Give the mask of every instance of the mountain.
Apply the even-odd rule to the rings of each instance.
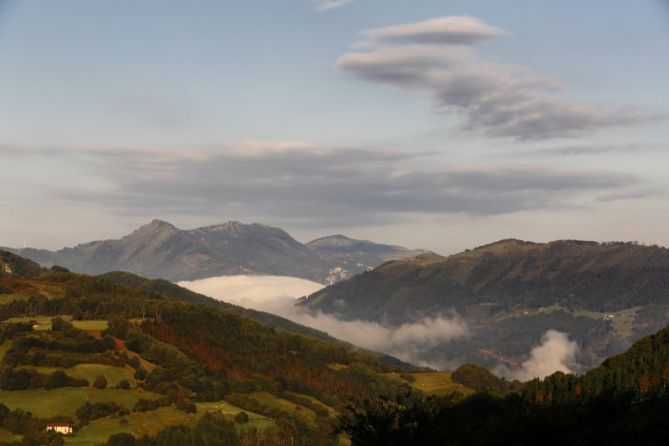
[[[121,272],[98,277],[72,273],[59,267],[24,276],[15,273],[0,280],[5,291],[0,293],[0,444],[63,444],[63,438],[45,432],[49,423],[71,427],[75,432],[65,441],[80,444],[144,444],[148,445],[245,444],[338,445],[342,440],[334,429],[336,417],[346,406],[382,396],[405,393],[410,385],[398,376],[403,370],[379,362],[373,355],[332,339],[312,337],[309,329],[298,335],[290,325],[279,330],[249,318],[236,307],[221,304],[164,281],[153,281]]]
[[[426,250],[411,250],[398,246],[379,244],[365,240],[352,239],[340,234],[320,238],[307,243],[308,247],[325,257],[340,262],[341,266],[331,269],[327,283],[334,283],[349,277],[353,274],[368,270],[386,261],[423,254]]]
[[[268,274],[300,277],[322,283],[333,283],[378,265],[385,261],[416,254],[421,251],[413,251],[403,248],[350,239],[340,235],[322,238],[306,244],[300,243],[283,230],[260,224],[245,224],[234,222],[188,230],[179,229],[169,223],[159,220],[154,220],[121,239],[97,241],[55,251],[51,251],[29,248],[9,250],[46,266],[58,265],[74,271],[89,274],[99,274],[111,271],[126,271],[150,278],[160,278],[173,281],[202,279],[208,277],[241,274]]]
[[[385,263],[373,270],[321,290],[302,301],[301,305],[348,320],[362,319],[396,326],[430,316],[447,315],[454,311],[466,320],[471,335],[423,351],[424,357],[445,363],[462,362],[477,362],[492,366],[505,362],[518,365],[549,328],[567,333],[580,344],[579,362],[585,367],[595,365],[605,357],[622,351],[635,340],[664,326],[669,315],[669,250],[656,246],[643,246],[632,243],[603,243],[576,241],[559,241],[548,243],[534,243],[517,240],[505,240],[447,257],[430,253]]]
[[[46,266],[59,265],[73,271],[90,274],[99,274],[111,271],[126,271],[150,278],[161,278],[173,281],[192,280],[216,276],[243,274],[261,274],[295,276],[323,283],[332,283],[373,267],[387,260],[418,253],[404,248],[350,239],[340,235],[316,240],[307,244],[300,243],[281,229],[259,224],[245,224],[234,222],[188,230],[181,230],[169,223],[159,220],[154,220],[121,239],[89,242],[72,248],[65,248],[55,252],[30,248],[10,250]]]

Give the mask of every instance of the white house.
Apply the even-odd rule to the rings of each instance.
[[[73,427],[68,423],[47,423],[46,430],[49,431],[54,431],[61,434],[68,435],[73,433]]]

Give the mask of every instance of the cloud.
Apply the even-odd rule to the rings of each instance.
[[[465,16],[446,16],[412,24],[384,27],[363,32],[362,35],[368,44],[377,43],[400,43],[433,44],[473,45],[499,36],[503,36],[507,34],[504,30],[487,24],[477,18]]]
[[[555,156],[572,156],[595,155],[615,153],[632,154],[638,154],[639,152],[660,151],[666,151],[668,146],[661,143],[630,143],[628,144],[579,144],[545,148],[528,151],[517,152],[508,153],[501,156],[508,157],[524,157],[528,155]]]
[[[530,351],[530,357],[521,364],[520,368],[514,369],[503,367],[497,369],[496,373],[511,379],[517,379],[521,381],[527,381],[536,378],[543,378],[559,371],[566,373],[571,373],[576,365],[576,354],[578,351],[578,346],[576,342],[569,340],[567,334],[554,330],[547,330],[541,340],[541,344]]]
[[[76,156],[84,169],[109,185],[88,190],[55,186],[50,189],[51,197],[65,202],[94,203],[132,216],[183,215],[214,216],[235,214],[299,225],[303,223],[312,227],[396,221],[405,214],[446,214],[497,215],[529,210],[569,206],[572,200],[621,191],[637,186],[639,182],[635,177],[608,171],[586,170],[569,170],[541,167],[498,167],[485,165],[445,166],[428,162],[432,154],[351,149],[335,150],[291,143],[287,145],[272,143],[267,150],[259,148],[256,141],[251,151],[240,149],[166,152],[158,155],[153,151],[98,150],[85,153],[62,151],[40,156]]]
[[[432,99],[435,111],[439,113],[453,113],[459,116],[463,130],[482,133],[490,136],[514,138],[520,140],[535,140],[583,136],[605,128],[632,125],[661,117],[632,107],[603,108],[559,95],[567,87],[563,82],[548,76],[535,75],[524,67],[491,61],[480,56],[469,46],[479,41],[502,35],[503,31],[472,18],[444,17],[430,21],[370,30],[362,33],[369,43],[391,44],[366,51],[349,52],[339,57],[335,63],[336,69],[367,81],[425,95]],[[360,42],[356,46],[366,46]]]
[[[596,201],[606,202],[628,200],[636,200],[656,196],[660,196],[664,194],[664,191],[659,189],[641,189],[637,190],[632,190],[616,192],[595,196]]]
[[[269,218],[276,223],[310,227],[358,225],[369,223],[380,224],[401,219],[403,215],[438,214],[496,215],[523,211],[570,206],[585,199],[639,189],[639,180],[633,176],[607,171],[526,166],[518,167],[479,165],[458,166],[432,162],[430,153],[352,149],[329,149],[298,141],[251,141],[228,147],[215,147],[174,150],[98,147],[92,148],[0,147],[15,159],[23,157],[32,163],[67,162],[96,179],[95,187],[72,187],[67,182],[49,186],[48,197],[55,202],[102,206],[122,215],[142,217],[194,215],[210,218],[235,215],[264,220]]]
[[[214,277],[192,281],[180,281],[178,285],[208,296],[223,297],[229,302],[249,308],[255,308],[284,298],[296,299],[313,293],[323,288],[323,284],[295,277],[281,276],[247,275]]]
[[[317,11],[328,11],[347,5],[352,3],[357,0],[320,0],[317,5],[316,8]]]
[[[531,152],[526,152],[522,153],[515,152],[514,155],[519,155],[524,156],[530,153],[539,155],[554,156],[568,156],[591,155],[603,154],[620,152],[625,153],[635,152],[641,149],[641,146],[637,144],[624,144],[620,145],[616,144],[583,144],[579,145],[574,145],[548,148],[535,150]]]
[[[300,324],[323,331],[334,337],[368,349],[385,353],[418,365],[434,366],[421,359],[420,352],[459,337],[468,335],[469,331],[466,322],[456,315],[428,317],[413,323],[408,323],[395,327],[387,326],[374,322],[359,320],[341,321],[334,316],[321,313],[309,313],[304,309],[295,305],[296,299],[322,288],[322,284],[292,277],[274,276],[223,276],[191,281],[179,282],[179,285],[192,290],[226,302],[279,315]]]

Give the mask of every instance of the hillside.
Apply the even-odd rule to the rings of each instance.
[[[163,281],[151,281],[124,273],[94,277],[57,270],[43,270],[39,276],[1,278],[5,298],[0,303],[0,443],[23,440],[25,444],[62,444],[59,438],[50,438],[43,430],[47,422],[67,423],[75,428],[75,434],[65,439],[66,444],[104,444],[110,436],[123,433],[154,438],[154,445],[192,444],[182,438],[220,438],[213,443],[255,445],[261,440],[273,444],[338,444],[339,440],[333,429],[336,415],[347,405],[378,397],[405,392],[409,384],[391,375],[402,372],[349,345],[275,329],[250,319],[240,309],[217,303]]]
[[[38,276],[41,272],[41,267],[37,263],[21,257],[9,252],[0,250],[0,278],[7,277],[33,277]]]
[[[70,248],[65,248],[55,252],[30,248],[10,250],[45,266],[60,265],[73,271],[89,274],[99,274],[112,271],[126,271],[150,278],[161,278],[173,281],[190,280],[223,275],[248,274],[260,274],[294,276],[322,283],[332,283],[373,267],[387,260],[413,255],[418,252],[399,247],[349,239],[343,236],[326,237],[303,245],[281,229],[259,224],[245,224],[234,222],[188,230],[182,230],[164,221],[154,220],[121,239],[89,242]]]
[[[664,326],[669,314],[669,249],[625,243],[601,243],[574,241],[560,241],[542,244],[511,240],[505,240],[448,257],[429,254],[388,262],[375,269],[324,289],[308,297],[301,304],[313,310],[336,315],[344,319],[362,319],[398,325],[428,316],[456,311],[470,326],[473,335],[424,352],[425,358],[449,361],[482,362],[495,367],[500,357],[518,364],[549,328],[569,333],[581,346],[579,361],[586,366],[594,366],[605,357],[622,351],[635,340]]]

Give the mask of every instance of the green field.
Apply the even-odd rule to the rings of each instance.
[[[127,379],[133,387],[136,382],[133,376],[135,370],[129,366],[121,367],[117,367],[99,364],[79,364],[72,367],[63,369],[49,367],[27,366],[23,367],[32,369],[40,373],[48,375],[57,370],[63,370],[69,375],[76,378],[82,378],[87,380],[92,384],[97,376],[102,375],[106,378],[109,387],[113,387],[117,385],[120,380]]]
[[[314,404],[323,408],[323,409],[327,410],[331,417],[332,416],[336,416],[336,411],[331,407],[325,404],[316,398],[312,396],[290,392],[286,392],[289,394],[295,395],[300,397],[303,398],[307,399]]]
[[[188,414],[171,407],[164,407],[150,412],[135,412],[123,417],[112,417],[95,420],[83,428],[73,437],[66,437],[66,445],[87,445],[105,443],[110,435],[123,432],[128,432],[138,437],[145,435],[153,436],[168,426],[177,425],[194,425],[205,412],[220,412],[227,416],[233,416],[243,410],[224,401],[197,403],[198,411],[194,414]],[[238,427],[243,428],[262,428],[274,426],[274,422],[264,416],[250,412],[246,412],[250,419],[249,423]]]
[[[256,400],[263,405],[266,406],[278,409],[284,412],[293,414],[302,417],[306,422],[315,423],[316,418],[316,414],[313,410],[288,400],[276,396],[266,392],[255,392],[248,395],[250,397]]]
[[[108,328],[108,322],[105,320],[73,320],[72,315],[60,315],[61,318],[71,322],[74,327],[83,330],[104,330]],[[34,330],[41,331],[46,331],[51,330],[51,324],[52,316],[33,316],[31,317],[19,317],[7,319],[5,322],[27,322],[34,321],[39,326]]]
[[[217,401],[215,402],[208,402],[196,403],[198,413],[202,414],[206,412],[217,412],[227,416],[234,416],[243,411],[249,416],[249,423],[244,426],[247,427],[262,428],[274,426],[274,422],[262,415],[246,410],[244,410],[225,401]]]
[[[461,384],[453,382],[451,378],[451,372],[423,372],[421,373],[415,373],[407,374],[414,378],[413,382],[406,381],[402,379],[398,373],[392,373],[388,375],[398,379],[400,379],[409,384],[415,389],[419,390],[424,393],[430,395],[438,395],[440,396],[452,394],[458,392],[465,396],[473,393],[473,390],[466,387]]]
[[[171,407],[165,407],[154,411],[144,412],[134,412],[124,417],[110,417],[94,420],[84,427],[73,437],[66,437],[66,444],[79,445],[85,445],[104,444],[110,435],[123,432],[131,433],[137,437],[144,435],[154,435],[163,429],[171,425],[189,425],[194,424],[200,414],[188,414]]]
[[[30,412],[37,417],[49,419],[61,415],[73,417],[77,409],[88,401],[92,403],[101,402],[114,402],[131,410],[140,398],[152,400],[158,399],[162,396],[151,392],[139,392],[134,390],[98,389],[88,387],[76,388],[69,387],[51,390],[39,389],[34,389],[19,391],[12,391],[0,390],[0,401],[13,410],[19,408]]]

